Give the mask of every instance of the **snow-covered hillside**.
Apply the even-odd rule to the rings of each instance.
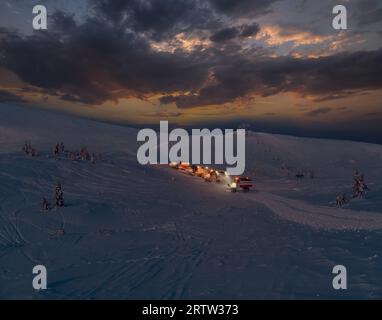
[[[382,146],[362,143],[299,138],[250,132],[247,139],[247,173],[255,178],[257,192],[229,194],[222,185],[206,183],[198,179],[161,166],[143,167],[136,162],[136,129],[102,123],[39,110],[1,104],[0,109],[0,298],[106,298],[129,299],[299,298],[382,298]],[[70,150],[86,145],[90,151],[102,154],[102,160],[93,164],[81,161],[57,160],[52,157],[53,145],[62,140]],[[341,210],[335,207],[336,194],[352,192],[352,176],[356,168],[363,172],[371,190],[363,200],[353,200]],[[59,181],[63,184],[66,207],[44,213],[39,210],[42,196],[52,202],[55,184]],[[332,289],[332,267],[340,263],[348,267],[349,287],[347,291],[338,292]],[[36,293],[31,286],[33,267],[41,263],[48,268],[48,290]],[[20,150],[26,139],[38,150],[38,157],[27,157]],[[296,179],[296,173],[304,173],[305,179]]]

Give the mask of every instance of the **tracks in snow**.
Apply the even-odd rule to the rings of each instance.
[[[240,196],[248,200],[263,204],[269,209],[282,218],[298,223],[320,229],[349,230],[382,230],[382,213],[358,211],[333,207],[318,206],[309,204],[303,201],[287,198],[266,192],[257,192],[255,193],[241,194]]]
[[[18,247],[23,245],[27,242],[26,241],[21,233],[19,229],[17,219],[15,223],[15,221],[5,215],[0,214],[0,247]],[[15,211],[14,216],[16,216],[17,212],[16,213]]]

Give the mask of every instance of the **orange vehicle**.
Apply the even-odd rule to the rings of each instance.
[[[204,174],[203,178],[204,178],[206,182],[216,182],[217,180],[217,174],[215,170],[211,169],[209,169],[207,168],[206,174]]]
[[[203,177],[204,178],[209,172],[208,168],[206,167],[200,166],[196,166],[195,175],[199,177]]]
[[[190,163],[184,162],[180,162],[178,166],[179,169],[181,170],[185,170],[189,168],[190,167]]]
[[[203,173],[203,167],[199,166],[197,166],[197,168],[195,172],[195,175],[199,177],[201,177]]]
[[[179,164],[176,162],[172,162],[168,165],[171,167],[169,168],[178,169]]]
[[[192,175],[196,175],[195,174],[194,166],[191,166],[190,163],[182,162],[180,162],[178,166],[178,168],[181,172]]]

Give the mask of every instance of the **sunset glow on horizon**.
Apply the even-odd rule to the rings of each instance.
[[[349,30],[334,30],[331,25],[333,1],[327,0],[319,2],[282,0],[256,1],[152,1],[150,6],[141,5],[140,1],[120,2],[101,0],[55,2],[47,0],[45,4],[49,14],[48,30],[33,32],[31,9],[38,1],[0,2],[0,102],[22,104],[67,112],[100,120],[133,125],[156,125],[162,118],[181,126],[223,125],[243,121],[275,131],[285,125],[293,124],[300,128],[312,126],[323,129],[342,127],[342,132],[356,132],[356,127],[362,132],[377,132],[382,116],[380,104],[382,94],[381,45],[381,19],[377,17],[382,5],[377,1],[348,1]]]

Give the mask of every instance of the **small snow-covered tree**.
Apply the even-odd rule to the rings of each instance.
[[[370,190],[365,182],[364,175],[359,173],[357,169],[353,177],[353,198],[362,198],[364,197],[367,190]]]
[[[64,205],[64,200],[62,187],[61,183],[59,183],[56,185],[55,192],[55,203],[57,207],[63,207]]]

